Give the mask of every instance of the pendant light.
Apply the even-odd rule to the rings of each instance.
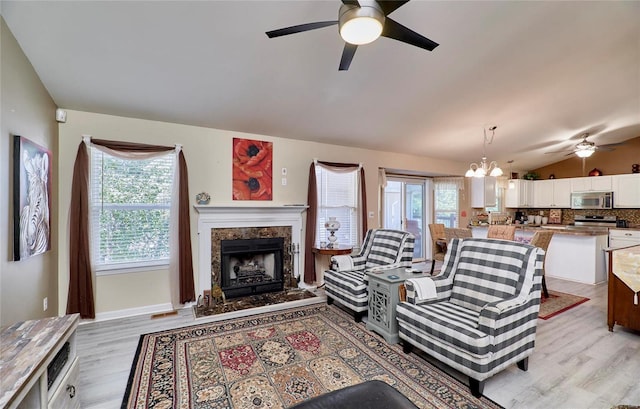
[[[481,160],[480,164],[475,163],[471,163],[469,170],[465,174],[466,177],[484,177],[488,175],[493,177],[497,177],[503,175],[503,171],[498,165],[496,161],[487,162],[486,151],[486,144],[492,144],[497,126],[493,126],[488,129],[492,132],[490,139],[488,138],[486,133],[486,129],[483,129],[484,134],[483,147],[483,156]]]

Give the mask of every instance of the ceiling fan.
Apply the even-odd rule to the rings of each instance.
[[[576,144],[574,148],[570,150],[566,150],[549,152],[545,152],[545,154],[563,153],[569,151],[569,152],[566,156],[574,154],[579,157],[584,158],[591,156],[596,150],[601,151],[612,151],[616,149],[614,147],[624,145],[624,143],[617,143],[602,145],[597,146],[595,143],[587,140],[589,133],[584,133],[581,135],[582,141]]]
[[[387,16],[410,0],[395,1],[387,0],[342,0],[338,15],[338,20],[308,23],[265,32],[269,38],[273,38],[321,28],[338,24],[339,32],[345,43],[339,67],[340,72],[348,70],[358,46],[370,43],[381,36],[393,39],[431,51],[436,48],[439,44],[419,34],[389,18]]]

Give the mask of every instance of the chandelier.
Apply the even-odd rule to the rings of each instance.
[[[492,133],[489,139],[486,133],[486,129],[483,129],[484,134],[483,147],[483,156],[479,165],[475,162],[470,164],[470,167],[465,174],[466,177],[484,177],[488,174],[490,176],[495,177],[503,175],[503,171],[498,165],[496,161],[487,162],[486,151],[486,145],[492,143],[494,138],[496,126],[489,128]]]

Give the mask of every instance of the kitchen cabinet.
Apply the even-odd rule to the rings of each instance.
[[[559,278],[565,280],[588,284],[596,284],[606,281],[607,277],[605,266],[605,254],[603,250],[607,247],[608,237],[606,233],[600,234],[574,234],[559,228],[551,230],[555,232],[549,244],[545,260],[545,274],[549,277]],[[530,241],[537,229],[521,225],[516,230],[516,241]],[[482,226],[472,226],[471,230],[474,238],[486,238],[488,233],[488,227]],[[547,227],[543,227],[541,231],[547,231]]]
[[[612,176],[592,176],[594,177],[589,177],[571,178],[571,192],[596,191],[612,191]]]
[[[497,177],[486,176],[481,178],[473,177],[471,179],[471,208],[477,208],[493,207],[497,205],[496,191]]]
[[[614,193],[613,200],[614,208],[640,208],[640,174],[624,174],[622,175],[616,175],[612,176],[612,188]]]
[[[549,180],[534,181],[534,188],[533,199],[534,207],[539,208],[570,208],[571,179],[553,179]]]
[[[514,180],[509,180],[507,189],[505,191],[505,207],[510,208],[526,208],[534,206],[534,182],[529,180],[513,179]]]

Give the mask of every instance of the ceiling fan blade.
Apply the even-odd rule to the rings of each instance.
[[[322,28],[329,26],[338,24],[338,21],[324,21],[320,22],[308,23],[265,32],[269,38],[273,38],[297,33]]]
[[[360,7],[360,5],[358,1],[356,0],[342,0],[342,3],[346,5],[351,5],[355,6]]]
[[[598,149],[606,149],[613,148],[619,146],[625,145],[624,141],[620,143],[616,143],[600,145],[597,146]]]
[[[377,2],[380,7],[383,11],[385,15],[385,16],[390,14],[394,11],[408,2],[410,0],[377,0]]]
[[[573,153],[574,151],[575,150],[564,149],[566,150],[554,151],[544,152],[544,154],[553,154],[569,152]]]
[[[339,71],[344,71],[348,70],[350,65],[358,46],[353,44],[347,43],[345,41],[345,47],[344,47],[339,67]]]
[[[383,29],[381,36],[393,39],[431,51],[436,48],[439,44],[417,33],[406,27],[387,17],[385,20]]]

